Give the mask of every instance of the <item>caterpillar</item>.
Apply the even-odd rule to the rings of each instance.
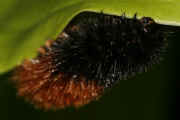
[[[128,18],[124,15],[120,16],[104,14],[105,13],[83,12],[74,17],[55,40],[47,40],[44,46],[40,47],[38,50],[38,57],[31,59],[25,59],[22,64],[16,67],[13,76],[13,80],[17,87],[18,95],[23,97],[28,101],[37,107],[47,109],[56,109],[68,107],[70,106],[79,107],[99,98],[103,95],[105,90],[113,87],[119,81],[128,79],[136,75],[136,74],[145,72],[151,69],[154,64],[158,64],[164,58],[162,57],[166,52],[167,46],[167,38],[166,34],[162,29],[161,25],[157,24],[152,18],[148,17],[137,18],[135,13],[134,18]]]

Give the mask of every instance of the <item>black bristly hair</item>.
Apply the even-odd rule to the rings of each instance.
[[[140,19],[136,19],[136,15],[131,19],[124,16],[126,15],[120,16],[109,15],[103,14],[87,12],[80,14],[73,19],[64,31],[65,37],[60,37],[53,43],[52,47],[51,52],[55,54],[53,63],[55,63],[54,74],[61,72],[78,75],[81,74],[87,77],[87,80],[96,80],[100,84],[106,87],[110,87],[119,80],[124,80],[139,73],[147,71],[152,65],[161,62],[162,56],[166,52],[167,44],[166,36],[164,32],[162,32],[161,28],[152,18],[148,17],[144,17]]]
[[[55,40],[50,39],[45,42],[45,44],[38,49],[38,56],[31,59],[26,59],[19,65],[15,69],[13,73],[12,79],[16,86],[18,96],[24,97],[25,99],[39,108],[43,108],[46,110],[55,110],[60,108],[64,108],[72,106],[78,108],[95,100],[98,100],[104,93],[106,89],[111,87],[120,80],[125,80],[139,73],[149,71],[152,66],[159,63],[167,53],[168,38],[173,36],[173,33],[180,31],[178,27],[156,23],[151,17],[145,17],[138,19],[135,14],[133,18],[127,18],[124,13],[122,16],[108,15],[103,13],[83,12],[74,17]]]

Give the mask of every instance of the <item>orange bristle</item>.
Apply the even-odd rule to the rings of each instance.
[[[36,59],[30,60],[25,60],[22,65],[18,66],[15,72],[13,79],[15,81],[18,91],[18,95],[21,96],[25,97],[26,100],[29,101],[34,104],[38,107],[46,109],[53,109],[62,108],[70,106],[73,106],[78,107],[88,103],[91,101],[96,99],[102,94],[104,87],[97,84],[94,80],[88,81],[87,82],[85,76],[79,75],[79,76],[62,73],[61,72],[56,75],[52,75],[52,69],[57,66],[53,66],[51,62],[52,62],[51,58],[53,54],[49,54],[51,55],[45,55]]]

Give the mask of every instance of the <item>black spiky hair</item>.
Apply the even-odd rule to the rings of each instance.
[[[115,82],[119,80],[123,80],[135,75],[136,73],[140,73],[145,71],[150,68],[154,64],[158,63],[162,59],[162,55],[165,53],[167,46],[166,36],[159,25],[150,17],[144,17],[140,19],[136,19],[136,15],[131,19],[124,16],[116,16],[103,14],[91,13],[86,13],[80,14],[75,17],[64,31],[65,37],[57,39],[52,45],[51,51],[55,54],[54,59],[54,63],[56,67],[54,71],[55,74],[59,72],[59,71],[71,74],[82,74],[88,78],[88,80],[97,80],[99,84],[103,84],[106,88],[112,86]]]
[[[138,19],[136,15],[132,18],[128,18],[124,15],[121,16],[109,15],[101,13],[83,12],[78,15],[74,18],[72,20],[59,35],[56,40],[47,40],[44,46],[40,47],[38,50],[38,57],[31,59],[26,59],[21,65],[17,66],[12,79],[16,84],[18,96],[22,96],[28,101],[29,101],[39,108],[50,109],[56,109],[68,107],[70,106],[79,107],[99,98],[103,94],[106,89],[111,87],[120,80],[125,80],[139,73],[147,71],[155,64],[160,62],[167,51],[167,38],[170,32],[172,32],[174,27],[159,24],[149,17],[145,17]]]

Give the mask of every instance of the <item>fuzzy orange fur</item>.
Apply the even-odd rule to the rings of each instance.
[[[34,104],[38,107],[46,109],[53,109],[62,108],[70,106],[73,106],[78,107],[88,103],[93,100],[97,99],[102,93],[104,89],[104,87],[99,85],[93,80],[86,80],[86,78],[82,75],[77,76],[59,72],[57,75],[52,75],[52,71],[54,67],[57,67],[52,64],[52,58],[53,54],[45,55],[44,54],[40,57],[36,57],[38,58],[30,60],[25,60],[22,65],[18,66],[14,74],[13,79],[16,84],[19,96],[23,96],[28,101],[29,101]]]

